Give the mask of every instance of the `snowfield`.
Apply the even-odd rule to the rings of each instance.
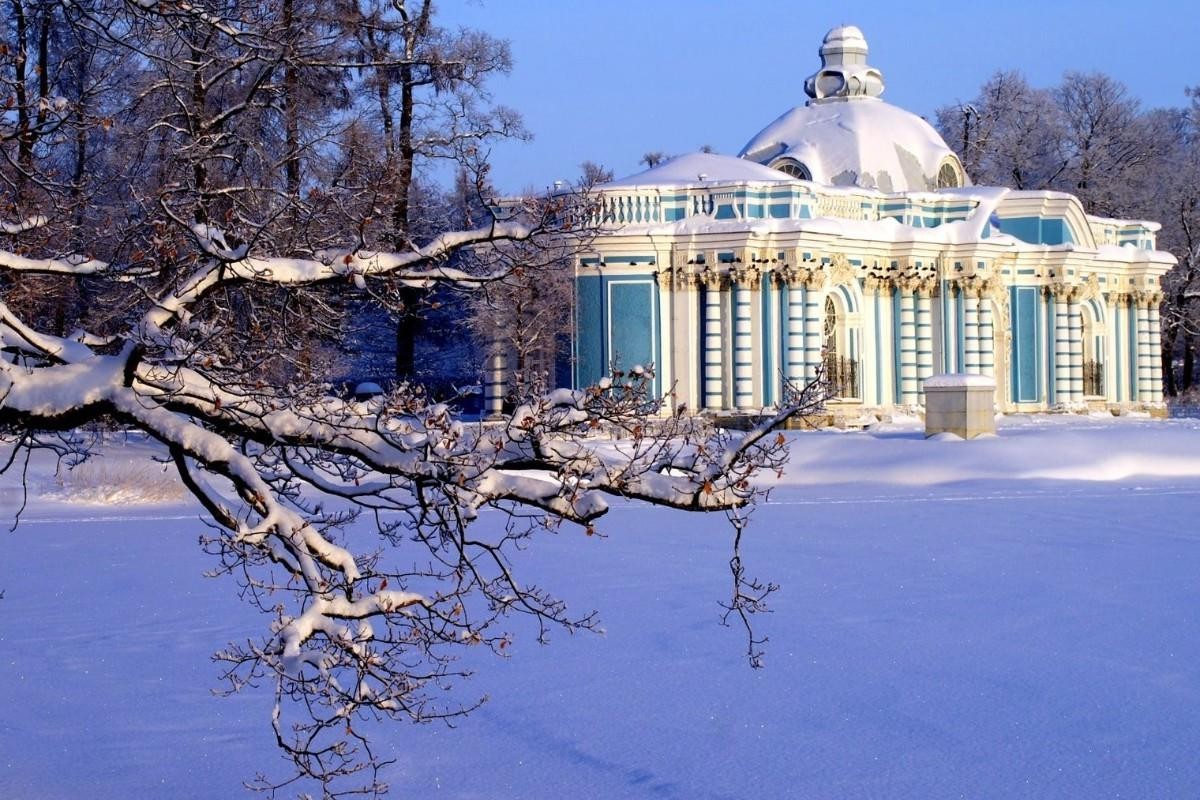
[[[764,671],[746,667],[742,631],[718,626],[719,604],[728,589],[729,528],[722,515],[690,515],[619,503],[599,526],[603,539],[572,530],[545,536],[516,560],[527,581],[552,587],[578,611],[599,609],[606,635],[560,636],[543,648],[520,625],[510,659],[478,655],[478,675],[455,689],[464,701],[486,693],[491,702],[457,725],[392,726],[374,733],[396,760],[387,774],[395,798],[1179,798],[1200,796],[1200,482],[1200,421],[1037,416],[1004,420],[994,439],[925,441],[917,424],[900,422],[871,431],[792,433],[792,463],[754,519],[743,548],[749,573],[783,584],[758,629],[770,636]],[[219,673],[207,656],[229,641],[258,634],[264,623],[239,602],[232,581],[201,577],[209,563],[195,542],[203,527],[198,508],[153,480],[149,498],[91,494],[92,504],[73,503],[45,465],[34,464],[29,505],[17,530],[5,533],[0,588],[0,797],[18,799],[238,798],[256,770],[280,771],[269,730],[270,692],[214,698]],[[105,451],[117,472],[150,456],[147,445],[109,445]],[[0,505],[10,520],[22,500],[13,476],[3,478]]]

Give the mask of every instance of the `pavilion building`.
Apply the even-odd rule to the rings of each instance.
[[[754,413],[782,402],[787,384],[804,384],[822,371],[836,395],[830,406],[846,417],[869,411],[921,408],[924,381],[938,373],[976,373],[995,378],[997,409],[1012,412],[1108,407],[1115,411],[1161,408],[1160,283],[1175,258],[1156,248],[1157,223],[1092,217],[1070,193],[972,186],[958,158],[926,120],[883,101],[883,74],[867,62],[868,44],[856,27],[830,30],[820,48],[821,68],[804,83],[809,102],[787,112],[750,139],[737,157],[707,153],[683,155],[636,175],[597,186],[591,221],[600,233],[577,263],[573,377],[576,386],[591,385],[613,368],[653,363],[659,390],[670,395],[671,407],[721,414]]]

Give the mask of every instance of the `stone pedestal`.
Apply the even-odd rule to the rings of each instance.
[[[952,433],[966,439],[973,438],[982,434],[995,433],[995,380],[991,377],[974,374],[957,373],[936,375],[924,381],[925,403],[925,437],[944,432]]]

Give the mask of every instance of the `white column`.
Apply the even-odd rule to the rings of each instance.
[[[900,365],[901,403],[907,406],[916,406],[919,401],[919,391],[916,352],[916,331],[913,286],[909,281],[901,281],[899,285],[900,297]]]
[[[823,288],[824,275],[818,275],[807,280],[805,291],[804,347],[805,382],[815,381],[818,367],[821,363],[824,305],[825,294]]]
[[[1079,296],[1076,291],[1072,291],[1068,298],[1069,352],[1070,397],[1073,402],[1080,402],[1083,398],[1083,334],[1082,317]]]
[[[1124,321],[1122,311],[1124,304],[1120,299],[1118,294],[1114,293],[1109,296],[1108,306],[1112,321],[1111,330],[1112,334],[1109,340],[1109,345],[1111,357],[1107,359],[1107,364],[1111,366],[1111,373],[1107,375],[1105,380],[1106,392],[1113,401],[1122,401],[1124,397],[1124,371],[1127,360],[1127,349],[1122,349],[1125,337],[1122,325]]]
[[[756,406],[754,396],[753,332],[751,307],[753,294],[751,287],[756,284],[758,275],[757,270],[743,269],[733,275],[732,291],[733,303],[733,347],[734,406],[740,410],[753,410]]]
[[[963,310],[964,329],[963,346],[964,350],[963,359],[963,370],[967,373],[978,374],[980,370],[980,363],[979,340],[980,336],[979,323],[979,300],[974,291],[969,289],[963,289],[960,294]]]
[[[1136,300],[1137,314],[1137,382],[1138,398],[1140,402],[1154,402],[1153,371],[1154,354],[1151,340],[1151,334],[1149,300],[1145,293],[1139,293]]]
[[[878,320],[876,331],[876,354],[879,366],[878,383],[879,399],[881,404],[899,405],[900,400],[897,382],[898,350],[895,309],[893,294],[896,290],[894,281],[881,280],[875,290],[876,315]]]
[[[933,283],[922,281],[917,290],[916,303],[916,348],[917,376],[922,393],[924,381],[933,375],[933,340],[932,305]]]
[[[1139,400],[1138,383],[1137,307],[1136,294],[1130,291],[1121,303],[1124,310],[1121,330],[1120,334],[1123,347],[1126,377],[1124,385],[1128,401],[1135,403]]]
[[[978,351],[979,373],[993,378],[995,373],[994,331],[992,307],[992,301],[986,297],[978,300]]]
[[[795,390],[801,390],[806,383],[805,360],[805,333],[804,329],[805,305],[805,290],[799,277],[789,273],[784,275],[787,288],[787,311],[785,324],[786,336],[785,350],[783,360],[786,378]]]
[[[485,412],[488,416],[493,418],[502,416],[504,400],[507,392],[507,355],[498,345],[489,358],[485,377],[484,390]]]
[[[1162,351],[1161,338],[1160,301],[1158,297],[1151,297],[1148,312],[1148,317],[1151,359],[1151,385],[1150,390],[1151,402],[1157,403],[1162,402],[1163,382],[1161,349]]]
[[[724,408],[724,379],[722,313],[722,277],[714,273],[705,275],[704,308],[703,386],[704,408],[708,410],[720,410]]]
[[[1071,401],[1070,350],[1069,307],[1064,292],[1056,291],[1052,296],[1055,323],[1054,334],[1054,400],[1056,404],[1065,404]]]

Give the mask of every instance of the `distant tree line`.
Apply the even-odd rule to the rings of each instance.
[[[32,0],[6,0],[0,17],[0,217],[39,224],[0,228],[0,243],[26,252],[75,253],[155,271],[166,284],[192,268],[196,257],[185,241],[192,226],[208,224],[245,232],[253,249],[308,258],[351,240],[364,250],[406,251],[425,244],[442,231],[478,225],[493,194],[486,157],[495,141],[528,137],[517,112],[492,103],[485,82],[512,67],[509,44],[482,31],[440,26],[431,0],[267,0],[256,4]],[[358,367],[410,379],[417,371],[415,345],[425,317],[455,302],[456,297],[385,279],[369,286],[222,298],[242,312],[233,316],[262,343],[265,369],[312,378],[357,369],[346,345],[374,347],[390,362]],[[0,286],[4,302],[61,335],[79,326],[102,330],[116,326],[144,298],[135,292],[112,292],[112,281],[85,277],[69,281],[26,274]],[[391,330],[382,342],[379,327]]]

